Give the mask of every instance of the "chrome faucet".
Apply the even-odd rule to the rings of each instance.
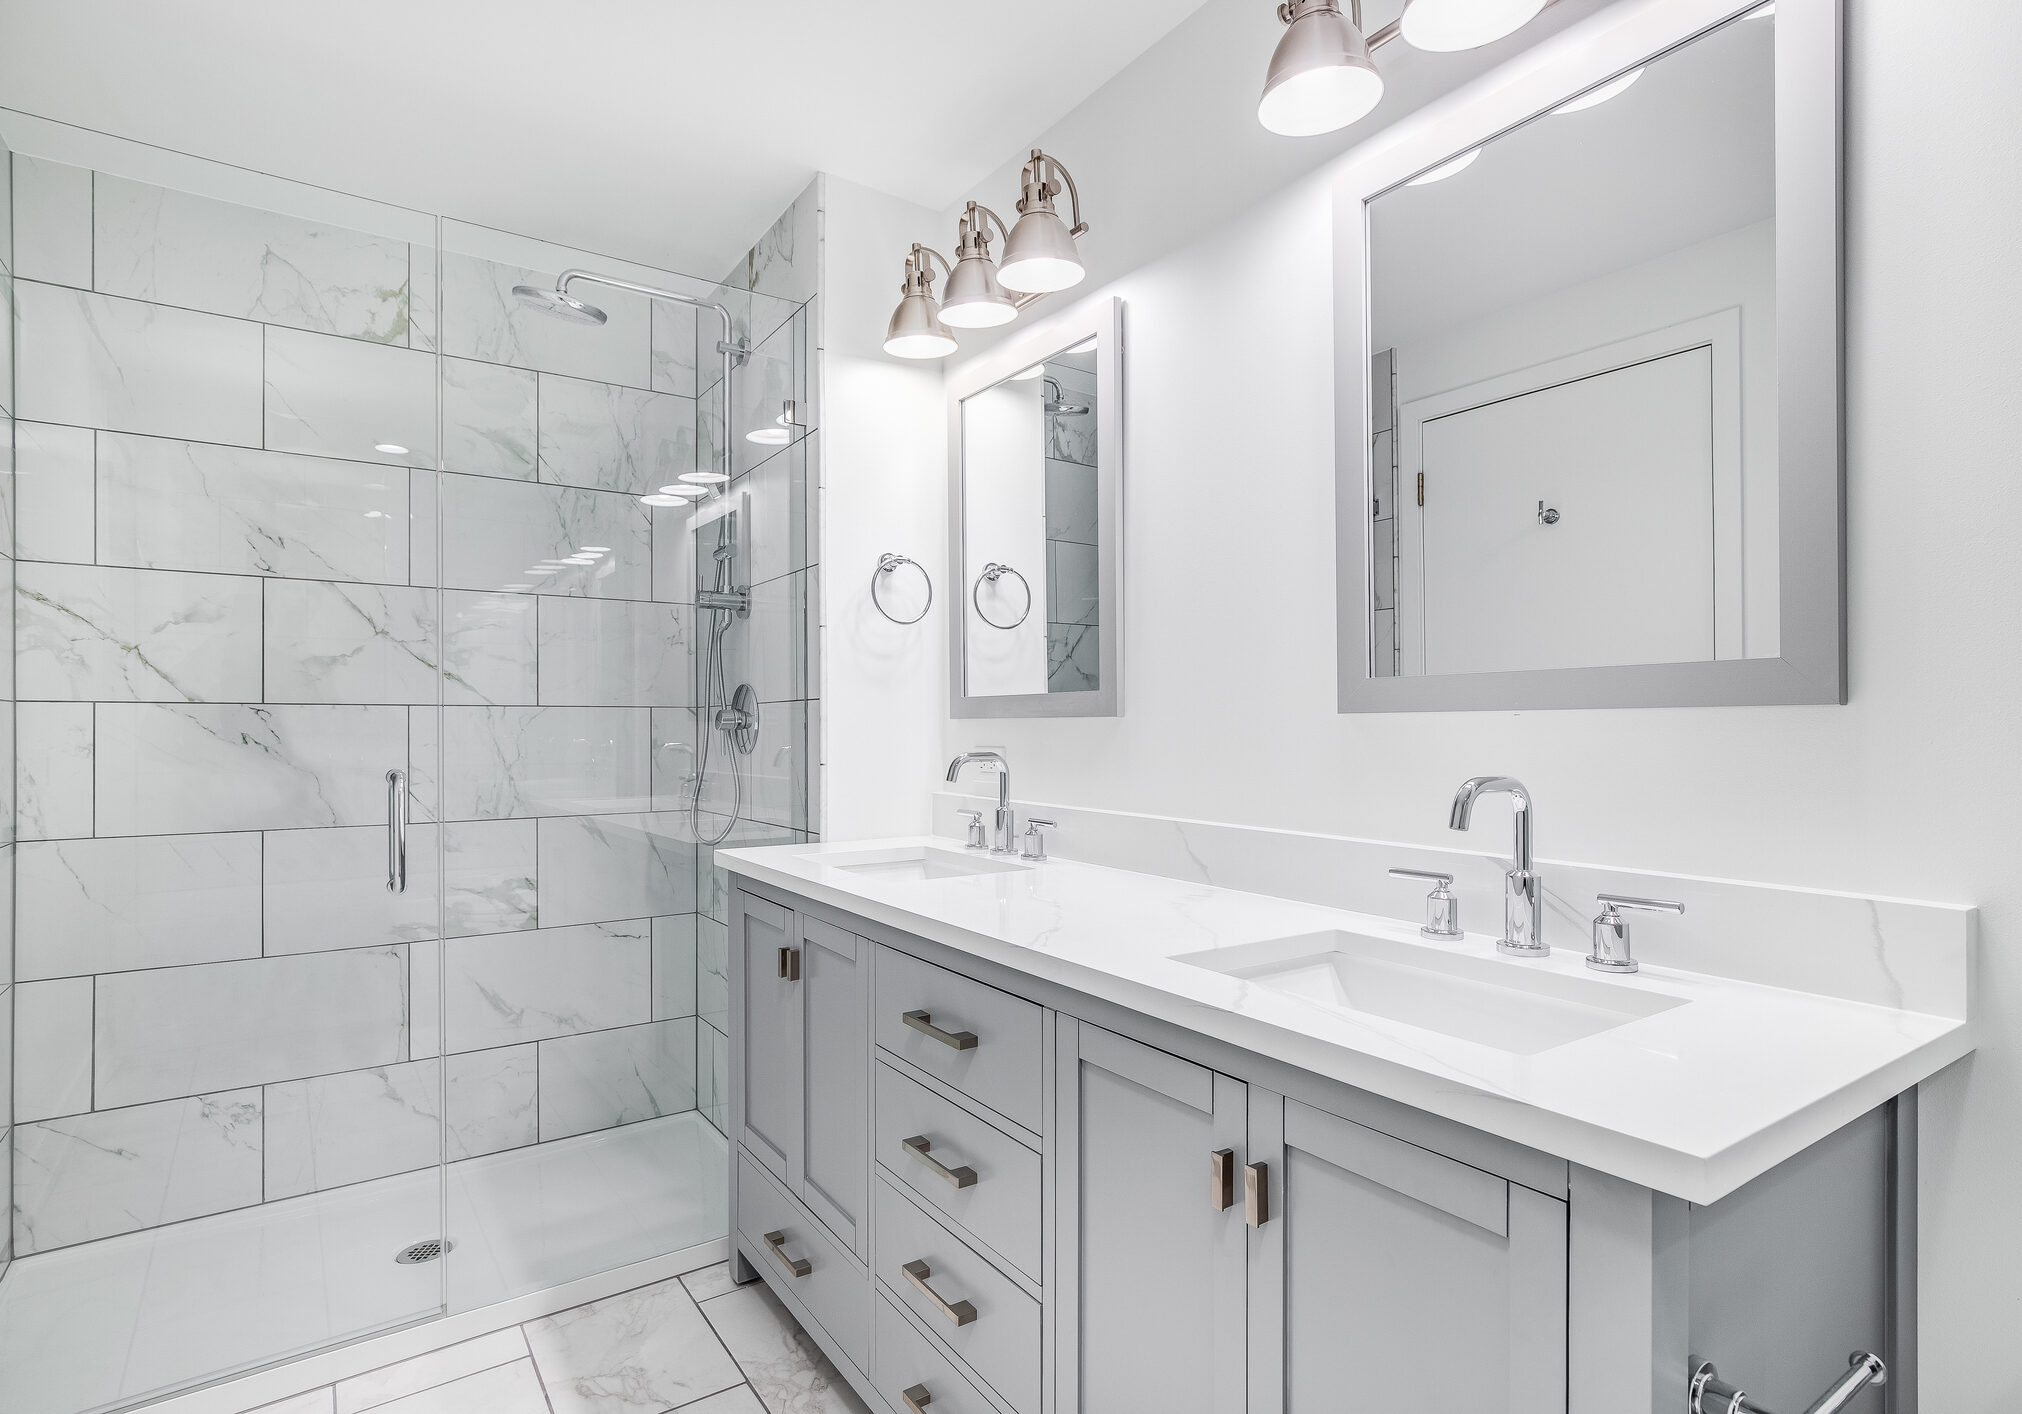
[[[1475,801],[1483,794],[1506,793],[1512,797],[1513,817],[1512,867],[1506,875],[1504,935],[1496,947],[1505,954],[1534,958],[1549,955],[1550,947],[1541,938],[1542,910],[1541,880],[1533,866],[1533,804],[1523,783],[1508,777],[1476,777],[1465,782],[1455,795],[1448,824],[1456,831],[1468,830]]]
[[[946,781],[955,782],[964,767],[971,764],[993,764],[997,772],[998,802],[995,814],[991,853],[1008,854],[1012,852],[1015,821],[1011,805],[1008,764],[1002,754],[994,751],[970,751],[957,756],[947,768]]]

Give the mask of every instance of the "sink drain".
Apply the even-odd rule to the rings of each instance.
[[[394,1259],[399,1264],[417,1264],[432,1261],[453,1249],[454,1243],[448,1239],[428,1239],[411,1244],[398,1252]]]

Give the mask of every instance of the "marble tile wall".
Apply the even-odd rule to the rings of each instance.
[[[1099,687],[1101,618],[1097,575],[1098,559],[1097,427],[1100,416],[1092,354],[1065,354],[1048,361],[1047,376],[1058,381],[1064,402],[1089,409],[1085,414],[1049,413],[1046,418],[1045,496],[1047,581],[1043,591],[1047,608],[1048,691],[1086,691]]]
[[[14,1049],[15,969],[13,888],[15,844],[11,786],[15,774],[13,717],[15,671],[11,622],[5,644],[0,646],[0,674],[5,674],[8,690],[0,694],[0,781],[8,783],[7,807],[0,810],[0,1276],[5,1274],[14,1254],[11,1223],[4,1218],[12,1210]],[[4,142],[0,142],[0,313],[8,321],[0,327],[0,574],[4,574],[7,598],[13,599],[16,573],[17,453],[12,325],[14,274],[18,261],[13,235],[14,156]]]
[[[34,158],[13,162],[5,265],[24,377],[0,383],[17,475],[4,478],[11,673],[6,852],[21,936],[0,990],[19,1037],[0,1036],[0,1135],[13,1135],[0,1239],[32,1252],[546,1141],[699,1107],[723,1126],[722,891],[690,822],[698,640],[696,539],[724,506],[740,509],[735,582],[752,586],[753,611],[725,634],[726,671],[761,690],[760,749],[741,763],[746,832],[801,839],[808,825],[818,495],[806,297],[775,286],[799,265],[809,207],[768,238],[764,286],[718,287],[751,349],[725,427],[714,319],[613,292],[604,328],[567,326],[516,305],[513,284],[552,282],[553,271],[327,226]],[[385,890],[385,771],[405,769],[414,795],[407,893]],[[737,479],[706,507],[647,509],[635,498],[713,461],[727,444]],[[785,445],[746,440],[791,397],[801,410]],[[704,803],[730,807],[720,743]]]

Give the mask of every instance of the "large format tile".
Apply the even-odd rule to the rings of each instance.
[[[334,1391],[332,1387],[326,1386],[319,1389],[303,1393],[262,1406],[251,1414],[334,1414]]]
[[[94,527],[95,434],[91,429],[18,421],[14,425],[15,445],[16,551],[22,560],[90,562],[95,558]]]
[[[20,698],[54,700],[240,702],[260,700],[261,585],[258,579],[80,565],[27,563],[16,570],[16,683]]]
[[[265,1086],[265,1201],[424,1168],[441,1159],[442,1094],[440,1061],[428,1059]]]
[[[748,496],[748,513],[739,527],[742,543],[737,568],[740,582],[760,585],[807,566],[814,558],[818,524],[814,485],[808,465],[809,441],[805,438],[738,479],[731,488],[732,496]]]
[[[438,928],[436,879],[437,851],[434,824],[410,825],[408,837],[409,888],[403,893],[388,891],[387,831],[381,824],[335,828],[274,830],[265,834],[263,908],[266,955],[272,956],[386,945],[435,937]]]
[[[552,289],[557,273],[501,264],[451,250],[442,255],[442,348],[447,355],[638,387],[649,387],[651,367],[648,301],[639,295],[583,285],[572,292],[607,312],[609,321],[601,326],[574,325],[521,304],[510,292],[518,283]]]
[[[17,1252],[23,1255],[261,1202],[260,1097],[258,1089],[241,1089],[21,1126],[14,1129],[16,1190],[15,1228]]]
[[[743,1383],[743,1376],[679,1281],[674,1279],[600,1300],[527,1323],[523,1328],[556,1414],[659,1414]]]
[[[650,799],[650,717],[643,709],[576,707],[452,707],[443,709],[441,810],[447,819],[485,819],[564,814],[635,807]]]
[[[101,291],[306,330],[389,343],[407,343],[409,299],[409,250],[408,243],[99,173],[94,206],[96,285]]]
[[[1097,472],[1093,467],[1049,459],[1045,469],[1046,538],[1093,545],[1098,542],[1098,519]]]
[[[751,682],[761,702],[797,700],[807,697],[811,663],[808,624],[809,571],[800,571],[751,588],[750,614],[735,621],[726,635],[726,670],[729,683]]]
[[[442,363],[443,467],[452,472],[526,480],[536,480],[538,468],[537,374],[531,371],[464,359],[446,358]]]
[[[514,1326],[436,1350],[337,1383],[335,1414],[357,1414],[399,1398],[530,1356],[520,1328]]]
[[[536,927],[538,914],[536,882],[537,826],[533,820],[457,821],[446,826],[444,864],[446,881],[445,928],[450,937],[524,930]]]
[[[269,326],[265,331],[265,445],[271,449],[369,462],[430,465],[435,461],[437,360],[427,352]]]
[[[549,1405],[531,1360],[524,1359],[475,1373],[374,1407],[383,1414],[550,1414]]]
[[[717,920],[697,915],[697,1014],[716,1029],[727,1034],[729,1005],[729,946],[727,925]]]
[[[539,693],[543,705],[684,706],[693,702],[692,634],[695,612],[690,605],[549,597],[539,605]]]
[[[697,1065],[698,1069],[697,1106],[706,1119],[718,1132],[727,1134],[729,1123],[728,1109],[730,1084],[729,1069],[729,1049],[727,1036],[704,1021],[697,1026]]]
[[[692,398],[573,378],[541,375],[539,398],[540,479],[546,482],[641,494],[678,481],[682,474],[696,470],[695,407]]]
[[[694,910],[696,849],[683,816],[670,812],[653,814],[607,815],[543,819],[540,823],[537,862],[541,888],[541,917],[550,926],[678,914]]]
[[[538,1061],[536,1044],[528,1044],[449,1055],[445,1061],[449,1159],[455,1161],[538,1143]]]
[[[691,1017],[544,1040],[540,1044],[539,1085],[539,1134],[543,1142],[689,1111],[696,1107],[696,1021]]]
[[[691,912],[675,916],[657,917],[651,920],[652,960],[652,1017],[657,1020],[695,1015],[697,996],[697,916]]]
[[[482,594],[408,587],[278,579],[266,581],[265,693],[267,701],[431,705],[440,700],[457,703],[534,701],[536,668],[535,599],[526,595]]]
[[[99,835],[145,834],[382,823],[386,815],[385,770],[406,762],[407,714],[402,708],[353,706],[244,706],[105,704],[96,708],[96,824]]]
[[[88,703],[23,702],[14,707],[16,729],[15,826],[19,839],[51,839],[90,835],[93,831],[94,707]]]
[[[444,951],[444,1010],[447,1048],[453,1052],[471,1051],[644,1022],[650,1018],[650,925],[644,920],[449,940]]]
[[[261,326],[237,320],[18,279],[15,283],[18,412],[29,419],[252,447],[261,442]]]
[[[96,980],[96,1100],[105,1107],[379,1066],[406,1059],[408,1010],[407,959],[398,947],[308,954],[107,975]]]
[[[641,600],[652,598],[650,524],[646,510],[631,495],[452,474],[442,478],[441,514],[448,533],[444,535],[442,577],[451,588],[498,590],[508,585],[534,585],[541,594]],[[552,572],[529,576],[528,572],[577,554],[585,547],[600,547],[604,551],[592,565],[562,565]]]
[[[20,980],[70,976],[254,957],[261,953],[261,836],[251,833],[212,834],[23,842],[15,854],[16,920],[15,972]]]
[[[408,474],[404,469],[157,438],[101,434],[97,440],[98,559],[106,564],[400,584],[408,581]]]
[[[15,153],[12,165],[14,240],[12,271],[16,277],[89,289],[93,286],[92,208],[92,170]]]
[[[867,1409],[813,1340],[793,1318],[762,1281],[712,1299],[702,1308],[712,1327],[731,1353],[767,1409],[783,1414],[869,1414]]]
[[[89,977],[73,977],[55,980],[17,983],[12,990],[14,1034],[13,1119],[21,1123],[83,1113],[92,1109],[92,1048],[93,984]]]
[[[722,336],[715,316],[692,307],[664,301],[653,301],[651,313],[651,384],[654,391],[677,394],[692,399],[698,392],[697,365],[699,349],[706,346],[711,360],[719,358],[714,345]]]

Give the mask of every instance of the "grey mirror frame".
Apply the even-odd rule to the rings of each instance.
[[[950,715],[959,719],[990,718],[1100,717],[1121,715],[1124,612],[1122,593],[1124,437],[1123,304],[1119,298],[1105,297],[1086,301],[1046,321],[1016,331],[986,351],[948,371],[947,381],[950,602],[949,625]],[[965,520],[962,432],[962,401],[1049,356],[1096,337],[1098,594],[1103,614],[1098,646],[1100,685],[1095,691],[977,696],[965,692],[966,602],[972,573],[964,562]]]
[[[1347,160],[1334,185],[1337,507],[1337,668],[1340,713],[1742,705],[1843,704],[1847,701],[1843,350],[1843,0],[1778,0],[1775,72],[1780,658],[1381,678],[1371,672],[1371,520],[1367,201],[1617,73],[1643,64],[1760,5],[1729,0],[1678,0],[1607,27],[1606,12],[1526,58],[1526,71],[1497,85],[1493,74],[1475,89],[1479,102],[1445,106],[1408,120]]]

